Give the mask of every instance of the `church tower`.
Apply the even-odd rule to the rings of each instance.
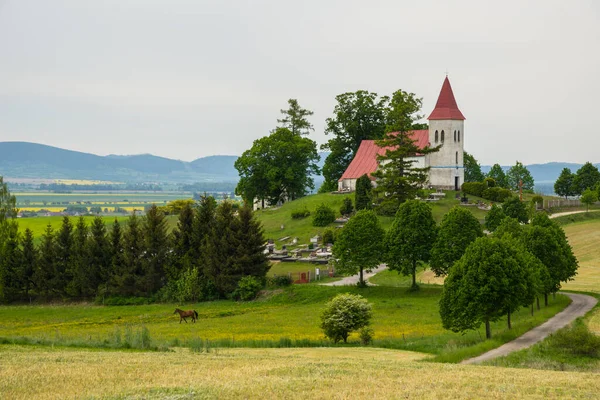
[[[430,166],[429,183],[432,187],[454,190],[459,190],[464,180],[464,166],[463,162],[464,142],[464,122],[465,118],[459,109],[456,102],[448,77],[445,77],[435,108],[428,118],[429,122],[429,142],[432,147],[441,146],[439,152],[428,154],[426,164]]]

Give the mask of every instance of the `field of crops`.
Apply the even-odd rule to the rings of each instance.
[[[600,382],[596,374],[439,364],[419,360],[423,355],[411,352],[366,348],[272,349],[219,349],[201,353],[182,351],[165,353],[97,351],[44,347],[0,345],[0,397],[25,399],[108,398],[144,399],[149,398],[253,399],[276,398],[303,399],[375,399],[426,398],[460,399],[467,398],[545,399],[564,398],[596,398],[600,390]]]

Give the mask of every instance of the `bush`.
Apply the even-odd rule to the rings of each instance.
[[[483,182],[487,188],[491,188],[496,187],[496,182],[493,178],[487,177],[489,178],[485,178]]]
[[[328,229],[324,230],[322,238],[323,244],[334,244],[335,242],[335,234],[333,229]]]
[[[339,294],[327,303],[321,317],[321,329],[323,329],[325,335],[336,343],[343,339],[346,344],[350,333],[369,325],[372,314],[372,306],[361,295],[343,294]]]
[[[340,214],[343,215],[350,215],[353,211],[354,207],[353,206],[352,201],[349,197],[345,197],[347,198],[344,198],[343,203],[340,209]]]
[[[481,197],[491,201],[498,202],[503,202],[512,196],[512,192],[510,190],[498,187],[491,187],[484,190]]]
[[[291,215],[292,219],[302,219],[307,217],[310,216],[310,211],[307,209],[303,209],[305,210],[296,211],[292,212]]]
[[[279,275],[281,276],[277,276],[268,278],[268,282],[270,286],[284,287],[289,286],[293,283],[293,281],[291,277],[287,275]]]
[[[323,204],[319,205],[315,211],[311,225],[321,227],[326,226],[331,223],[335,221],[335,212],[330,207],[323,203]]]
[[[234,298],[239,300],[246,301],[254,300],[257,296],[261,289],[262,289],[263,285],[259,279],[253,276],[246,276],[241,278],[236,289],[233,294]]]
[[[577,356],[600,357],[600,337],[591,332],[585,323],[579,318],[574,322],[572,326],[562,329],[552,335],[550,340],[553,346],[573,355]]]
[[[486,184],[481,182],[466,182],[462,184],[461,188],[463,192],[479,197],[482,197],[483,192],[487,189]]]
[[[361,344],[366,346],[367,345],[371,344],[373,339],[373,329],[372,329],[368,327],[363,327],[360,331],[360,338]]]

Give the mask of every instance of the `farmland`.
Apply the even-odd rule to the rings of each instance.
[[[0,353],[0,397],[5,398],[149,398],[257,399],[268,398],[328,399],[337,398],[371,399],[424,398],[509,398],[513,399],[584,398],[595,398],[600,390],[600,382],[596,374],[437,364],[421,361],[422,354],[410,352],[368,348],[357,348],[350,351],[346,348],[294,349],[220,349],[198,354],[181,351],[166,353],[96,351],[59,348],[1,345]]]

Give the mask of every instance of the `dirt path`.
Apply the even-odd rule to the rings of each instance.
[[[550,334],[562,328],[577,318],[583,316],[596,305],[597,299],[591,296],[579,294],[567,293],[562,293],[572,299],[572,303],[562,311],[551,318],[541,325],[527,332],[516,339],[488,352],[476,357],[462,361],[462,364],[474,364],[483,362],[498,357],[505,356],[512,352],[524,349],[529,347],[545,338]]]
[[[321,284],[327,286],[341,286],[356,285],[359,281],[359,274],[347,277],[346,277],[338,281]],[[363,279],[366,281],[371,277],[387,268],[386,264],[382,264],[375,268],[369,273],[363,272]]]
[[[549,218],[555,218],[567,215],[577,214],[581,213],[592,212],[596,212],[600,211],[600,210],[595,210],[587,211],[582,210],[578,211],[574,211],[564,212],[553,214],[550,215]]]

